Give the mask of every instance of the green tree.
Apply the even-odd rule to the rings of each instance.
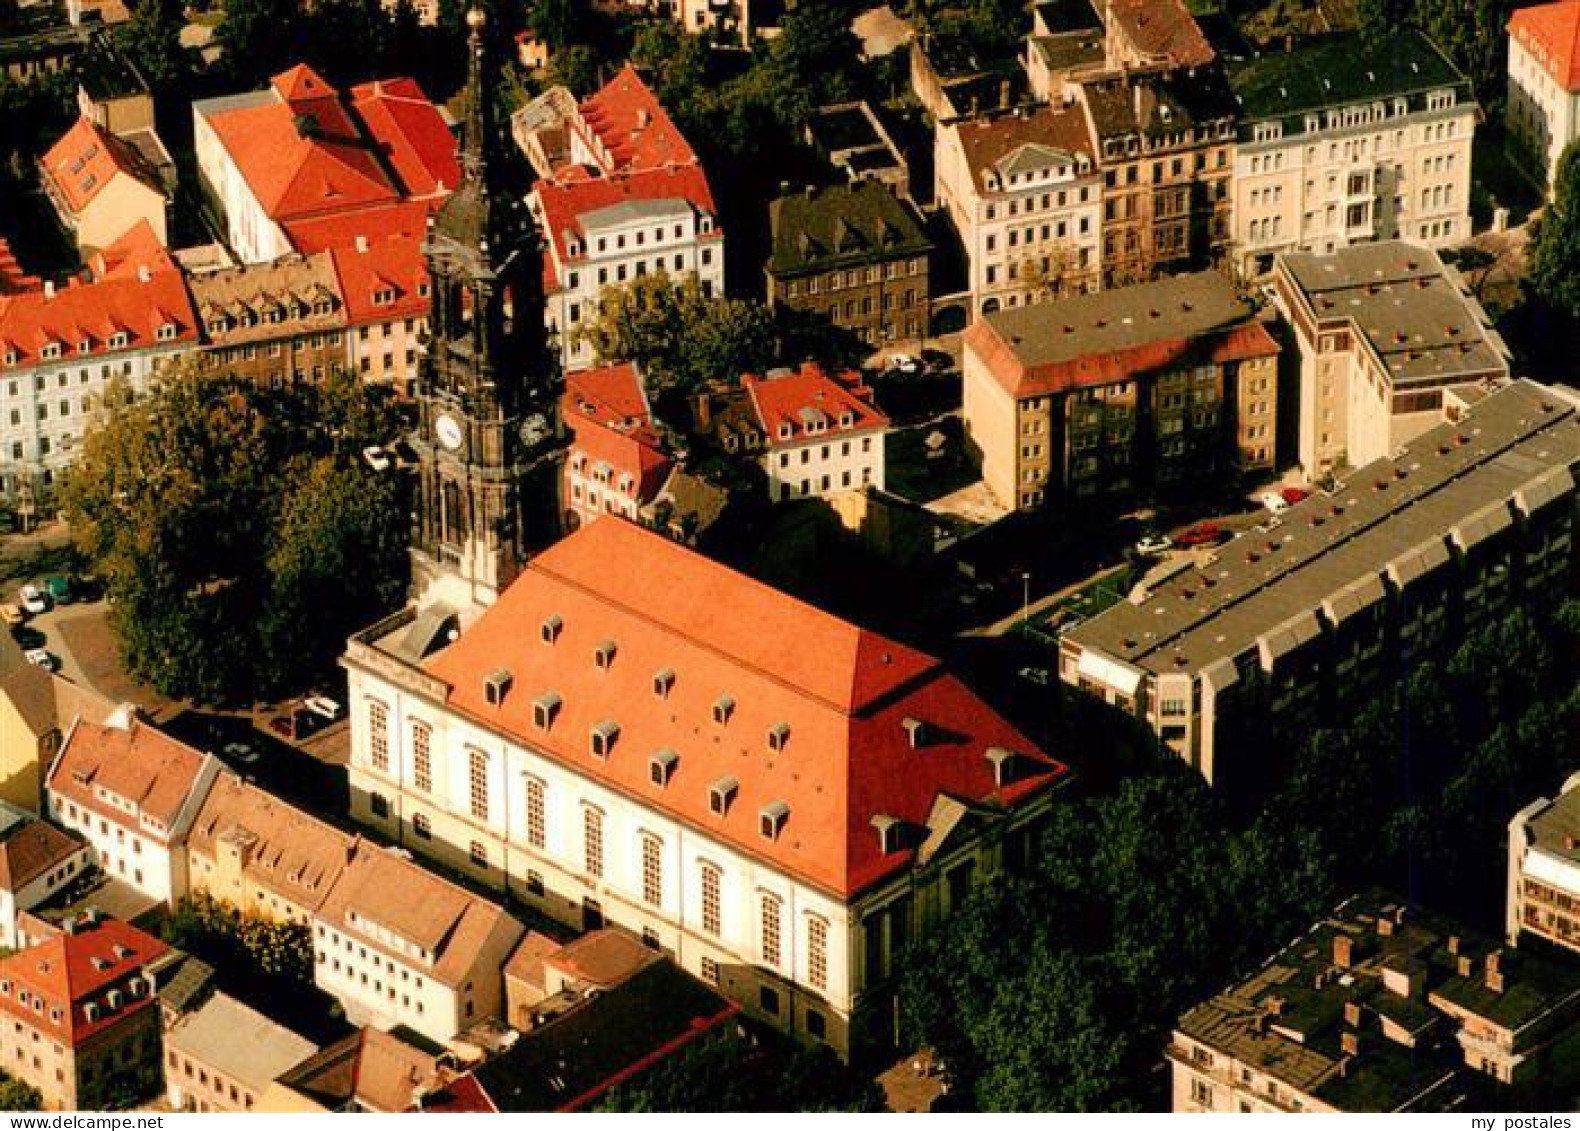
[[[42,1110],[42,1095],[37,1089],[23,1081],[7,1076],[0,1080],[0,1111],[16,1112],[37,1111]]]
[[[224,19],[216,29],[215,40],[222,52],[222,66],[232,85],[243,88],[257,85],[270,76],[298,62],[303,40],[302,6],[290,0],[224,0]]]
[[[587,44],[573,44],[551,54],[548,70],[551,84],[564,86],[579,97],[584,97],[597,89],[602,80],[603,61],[597,50]]]
[[[573,0],[538,0],[530,6],[527,17],[527,26],[539,40],[549,45],[550,49],[559,50],[575,41],[580,15]]]
[[[188,65],[185,50],[180,43],[180,32],[184,21],[180,5],[176,0],[142,0],[134,10],[131,19],[118,29],[119,44],[157,93],[177,88],[188,77]]]

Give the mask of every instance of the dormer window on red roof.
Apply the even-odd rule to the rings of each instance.
[[[618,739],[620,727],[616,720],[606,719],[595,725],[591,731],[590,742],[592,755],[600,759],[607,759],[611,754]]]
[[[778,840],[787,822],[790,810],[788,804],[782,801],[774,801],[764,806],[759,815],[759,830],[762,837],[771,841]]]
[[[768,729],[767,742],[770,750],[776,753],[784,751],[790,735],[790,728],[788,724],[783,722],[778,722]]]
[[[713,814],[721,816],[727,815],[729,809],[738,791],[738,780],[733,776],[728,776],[715,780],[709,787],[709,808]]]

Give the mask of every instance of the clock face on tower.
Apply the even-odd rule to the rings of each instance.
[[[463,435],[461,427],[453,417],[446,413],[438,416],[435,421],[435,434],[438,441],[445,449],[452,451],[459,449],[463,440]]]

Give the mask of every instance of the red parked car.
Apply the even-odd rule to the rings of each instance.
[[[1176,546],[1189,547],[1218,545],[1230,538],[1231,534],[1214,523],[1200,523],[1188,529],[1175,537],[1174,542]]]
[[[1292,487],[1285,487],[1279,493],[1286,503],[1292,506],[1305,500],[1310,496],[1310,492],[1300,488]]]

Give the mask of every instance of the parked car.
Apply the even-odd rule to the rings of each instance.
[[[1286,487],[1280,490],[1280,495],[1285,502],[1292,506],[1297,504],[1310,497],[1310,492],[1299,487]]]
[[[42,648],[33,648],[25,651],[25,659],[30,663],[52,672],[57,671],[60,665],[57,658],[46,650]]]
[[[921,363],[917,358],[909,354],[902,353],[894,355],[890,358],[888,367],[890,371],[899,373],[908,376],[913,376],[921,372]]]
[[[221,754],[231,760],[243,764],[250,765],[258,761],[260,756],[259,751],[248,743],[240,742],[230,742],[221,747]]]
[[[393,464],[390,454],[381,447],[377,446],[370,446],[363,449],[362,456],[371,469],[377,472],[389,471]]]
[[[1231,538],[1230,533],[1214,523],[1207,522],[1198,524],[1179,534],[1175,539],[1175,544],[1182,547],[1191,547],[1217,545]]]
[[[301,706],[331,722],[338,720],[344,715],[344,708],[335,700],[325,695],[314,695],[303,700]]]
[[[299,741],[308,737],[324,726],[326,721],[322,716],[304,706],[297,706],[288,713],[271,719],[269,724],[270,728],[289,741]]]
[[[1041,686],[1047,686],[1051,681],[1051,673],[1045,669],[1027,666],[1020,669],[1018,674],[1023,680]]]
[[[35,615],[48,611],[50,604],[48,595],[32,583],[22,587],[19,593],[19,603],[27,613]]]
[[[40,630],[24,625],[18,625],[11,628],[12,637],[23,650],[42,648],[46,642],[45,634]]]
[[[1143,556],[1154,556],[1163,553],[1172,548],[1174,542],[1168,537],[1163,535],[1149,534],[1140,539],[1135,545],[1134,549],[1137,554]]]
[[[1288,509],[1290,504],[1286,501],[1280,493],[1269,491],[1260,496],[1260,501],[1265,509],[1275,515],[1280,514]]]
[[[26,615],[17,603],[11,602],[0,604],[0,620],[9,626],[15,627],[24,623]]]
[[[56,604],[69,604],[75,599],[75,593],[71,580],[65,576],[58,575],[48,578],[44,583],[44,591],[52,602]]]

